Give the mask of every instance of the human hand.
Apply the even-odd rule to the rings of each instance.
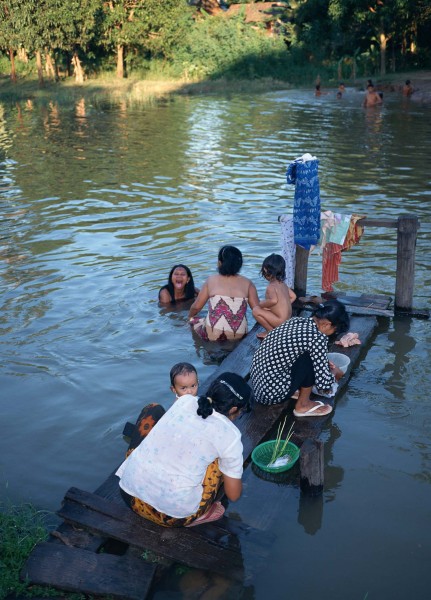
[[[340,380],[342,378],[343,374],[343,373],[340,368],[336,366],[333,362],[329,361],[329,365],[331,373],[334,375],[336,381]]]

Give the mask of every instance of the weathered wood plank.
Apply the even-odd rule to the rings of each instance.
[[[301,490],[306,494],[312,496],[321,494],[323,490],[324,478],[324,460],[323,453],[324,445],[322,441],[308,439],[301,445],[300,460],[300,469],[301,473],[300,482]]]
[[[242,558],[238,542],[233,536],[226,535],[226,531],[220,534],[218,540],[205,537],[205,529],[210,525],[202,525],[193,529],[183,528],[163,528],[135,514],[126,507],[116,504],[94,494],[71,488],[66,494],[63,507],[58,511],[59,516],[69,522],[89,529],[105,536],[124,542],[141,549],[147,549],[175,561],[194,567],[221,573],[233,579],[243,579]]]
[[[123,600],[143,600],[147,595],[157,567],[139,558],[106,554],[98,554],[81,549],[68,547],[45,542],[37,545],[30,556],[21,572],[21,579],[27,579],[36,585],[47,585],[67,591],[109,596],[114,599]]]

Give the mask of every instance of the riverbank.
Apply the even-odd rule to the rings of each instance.
[[[21,100],[52,99],[62,102],[72,101],[82,97],[107,99],[116,102],[120,101],[133,102],[146,102],[177,95],[198,95],[255,93],[295,88],[309,89],[312,85],[295,84],[270,78],[247,80],[229,80],[225,79],[198,81],[140,79],[133,77],[121,80],[108,76],[86,80],[82,85],[78,85],[71,79],[58,82],[47,81],[41,88],[35,79],[21,80],[14,84],[5,75],[0,81],[0,100],[13,101]],[[406,79],[410,79],[415,90],[412,99],[417,101],[431,103],[431,70],[389,74],[382,78],[375,75],[373,79],[377,87],[383,91],[399,93]],[[366,79],[359,79],[354,82],[346,80],[346,85],[363,88]],[[336,86],[336,81],[323,82],[325,87]]]

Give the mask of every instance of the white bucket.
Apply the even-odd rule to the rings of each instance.
[[[341,370],[343,374],[345,373],[350,363],[350,358],[347,356],[341,353],[328,353],[328,357],[329,361],[333,363]]]

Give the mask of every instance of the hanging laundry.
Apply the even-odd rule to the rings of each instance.
[[[320,235],[320,191],[318,173],[319,160],[309,154],[305,154],[301,157],[296,159],[288,165],[286,175],[288,184],[295,184],[295,189],[293,215],[294,231],[294,240],[296,244],[301,246],[308,250],[318,242]]]
[[[357,222],[365,216],[363,215],[352,214],[350,219],[349,226],[342,245],[331,242],[327,242],[323,248],[322,259],[322,289],[327,292],[333,291],[332,283],[339,281],[339,266],[341,263],[341,252],[349,249],[353,245],[358,243],[363,233],[364,228]]]
[[[285,281],[286,285],[292,289],[294,288],[295,262],[296,252],[296,248],[294,240],[293,215],[281,215],[279,219],[281,226],[281,241],[282,255],[286,263],[286,276]]]
[[[347,215],[333,212],[329,210],[321,213],[321,234],[319,242],[320,248],[323,249],[327,242],[332,242],[341,245],[343,244],[350,226],[351,218],[351,214]]]

